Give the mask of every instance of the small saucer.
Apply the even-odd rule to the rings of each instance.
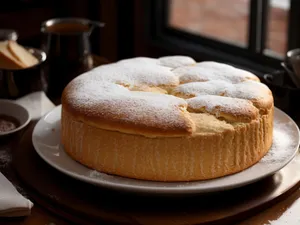
[[[4,132],[0,132],[0,136],[8,135],[16,132],[22,129],[28,125],[31,120],[31,118],[28,110],[22,106],[10,100],[0,99],[0,115],[3,115],[11,117],[17,120],[19,124],[18,125],[15,129]]]

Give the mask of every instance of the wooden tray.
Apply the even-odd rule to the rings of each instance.
[[[184,197],[157,197],[117,192],[100,188],[71,178],[59,172],[44,162],[37,154],[32,145],[31,137],[33,128],[35,124],[32,124],[23,136],[17,149],[14,150],[13,159],[14,167],[27,188],[26,190],[35,202],[42,205],[57,214],[66,218],[74,223],[85,224],[98,224],[105,221],[111,224],[161,224],[166,225],[170,224],[174,225],[189,224],[231,224],[254,214],[268,207],[298,188],[300,183],[300,156],[297,156],[293,161],[280,171],[274,175],[258,182],[244,187],[222,192],[215,193],[204,195]]]

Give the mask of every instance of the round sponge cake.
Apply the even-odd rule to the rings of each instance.
[[[73,79],[65,88],[62,96],[61,141],[66,152],[75,160],[86,166],[101,172],[132,178],[157,181],[186,181],[212,179],[239,172],[257,163],[268,151],[272,145],[273,125],[273,113],[274,107],[272,94],[268,87],[260,82],[259,78],[251,73],[223,63],[208,61],[198,62],[187,56],[167,56],[159,58],[140,57],[122,60],[115,63],[100,66]]]

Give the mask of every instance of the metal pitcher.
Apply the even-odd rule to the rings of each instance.
[[[48,77],[48,93],[54,97],[60,95],[66,85],[74,78],[80,74],[91,69],[93,65],[93,60],[91,54],[90,36],[94,29],[104,27],[104,23],[81,18],[55,18],[43,22],[41,26],[42,39],[41,48],[47,53],[47,60],[46,64]]]

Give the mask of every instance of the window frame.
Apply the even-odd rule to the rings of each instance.
[[[284,59],[276,57],[276,55],[270,56],[263,53],[266,42],[267,34],[268,10],[269,0],[250,0],[250,10],[248,32],[248,38],[249,46],[242,48],[237,45],[234,45],[196,34],[189,33],[172,27],[168,25],[168,18],[169,0],[147,0],[145,6],[149,14],[147,15],[148,21],[147,31],[150,38],[150,42],[155,46],[166,50],[172,54],[184,54],[189,55],[200,61],[205,60],[214,60],[229,63],[254,72],[259,75],[270,72],[280,68],[280,62]],[[299,22],[300,6],[300,1],[296,0],[290,0],[291,2],[288,29],[288,43],[287,50],[300,47],[300,30],[297,24],[297,19]],[[261,18],[258,17],[260,11]]]

